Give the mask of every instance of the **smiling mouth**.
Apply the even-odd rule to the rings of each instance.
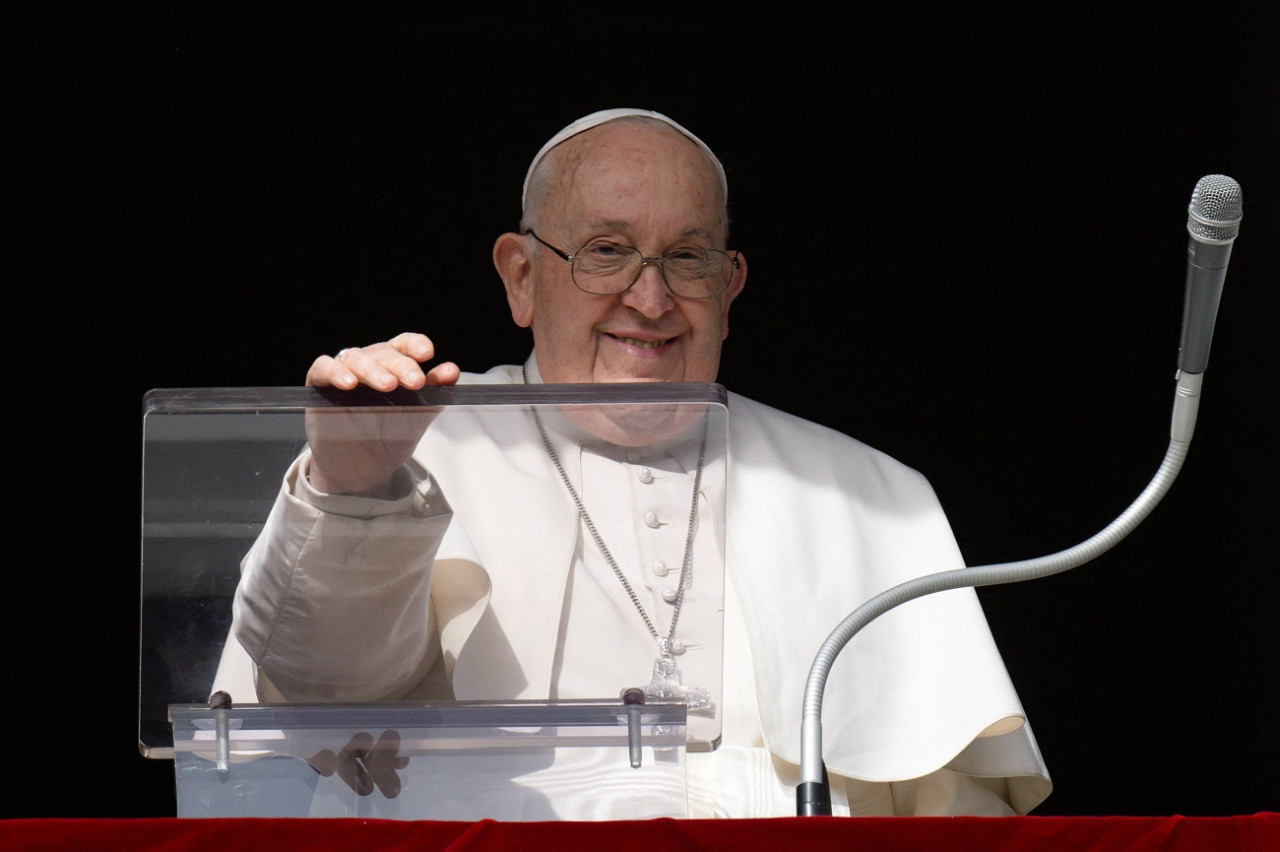
[[[658,340],[643,340],[631,337],[615,335],[609,335],[620,342],[630,346],[642,349],[656,349],[670,342],[670,338]]]

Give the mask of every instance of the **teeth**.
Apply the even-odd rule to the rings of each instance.
[[[628,345],[644,349],[655,349],[662,345],[666,341],[656,340],[648,341],[627,337],[617,338]]]

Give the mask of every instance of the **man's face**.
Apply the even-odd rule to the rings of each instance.
[[[631,289],[615,296],[583,293],[572,281],[570,264],[527,237],[506,236],[523,241],[523,261],[503,270],[514,321],[533,330],[539,370],[545,382],[714,381],[727,328],[727,310],[745,282],[745,263],[733,274],[728,290],[709,300],[675,297],[666,286],[657,265],[647,265]],[[637,246],[647,256],[656,256],[678,246],[724,247],[723,203],[713,166],[693,143],[675,132],[636,124],[608,123],[564,142],[553,154],[560,176],[535,225],[540,237],[570,254],[595,239]]]

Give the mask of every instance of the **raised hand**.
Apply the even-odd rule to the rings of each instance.
[[[400,387],[416,390],[429,385],[451,385],[457,383],[459,368],[451,362],[441,362],[425,373],[421,365],[435,356],[434,345],[428,337],[420,333],[405,332],[388,341],[361,347],[344,349],[336,356],[322,355],[316,358],[307,374],[306,385],[318,387],[330,386],[349,391],[362,383],[385,393]]]
[[[438,411],[425,409],[388,411],[380,410],[353,411],[309,409],[305,420],[312,458],[309,476],[312,487],[322,492],[383,497],[395,471],[406,462]],[[336,356],[323,355],[316,358],[307,374],[306,385],[350,390],[362,384],[384,393],[400,387],[415,390],[430,386],[454,385],[461,371],[453,362],[441,362],[425,372],[422,365],[435,356],[434,345],[427,336],[416,333],[403,333],[388,341],[364,347],[344,349]]]

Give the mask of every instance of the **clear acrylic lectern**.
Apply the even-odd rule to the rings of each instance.
[[[543,385],[480,384],[387,394],[292,387],[153,390],[144,399],[142,590],[139,744],[144,756],[174,760],[179,816],[351,816],[410,819],[627,819],[690,815],[686,752],[710,752],[720,743],[727,420],[723,387],[709,384]],[[323,470],[366,470],[376,458],[392,473],[354,495],[316,488]]]

